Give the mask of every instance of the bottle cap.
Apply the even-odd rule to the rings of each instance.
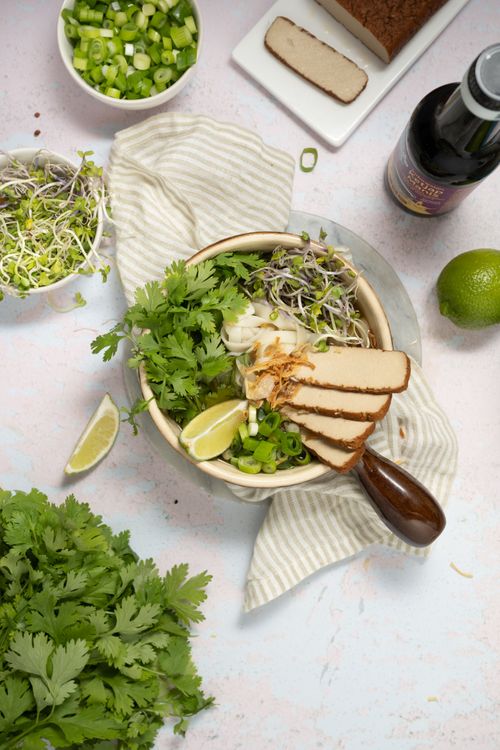
[[[461,89],[463,100],[470,111],[482,118],[488,120],[500,120],[500,42],[483,50],[470,66],[463,79]]]

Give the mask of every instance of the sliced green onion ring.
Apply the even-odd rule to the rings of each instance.
[[[316,148],[313,147],[303,148],[300,158],[300,168],[302,172],[308,173],[313,171],[317,163],[318,159],[318,152]],[[308,165],[304,165],[304,157],[310,154],[313,158],[313,163]]]

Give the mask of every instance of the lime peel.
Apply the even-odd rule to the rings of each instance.
[[[114,443],[118,434],[120,421],[118,408],[108,393],[106,393],[80,437],[72,453],[64,470],[66,475],[83,472],[93,467],[107,455]]]

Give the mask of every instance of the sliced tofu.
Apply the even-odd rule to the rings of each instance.
[[[301,431],[303,444],[318,458],[323,462],[340,473],[345,473],[352,469],[363,455],[364,450],[364,446],[354,451],[345,450],[337,446],[323,438],[316,436],[304,429]]]
[[[388,411],[391,401],[391,394],[356,393],[307,385],[300,385],[295,391],[286,398],[286,403],[296,409],[353,420],[370,421],[382,419]]]
[[[341,390],[368,393],[385,393],[400,392],[406,389],[410,374],[410,360],[404,352],[341,346],[331,346],[327,352],[309,352],[307,358],[312,366],[302,365],[293,373],[293,379],[302,383]]]
[[[272,23],[265,36],[265,47],[279,60],[299,75],[329,95],[345,103],[353,101],[365,88],[368,80],[367,74],[352,61],[304,29],[298,26],[286,17],[279,16]]]
[[[373,431],[375,426],[373,422],[366,422],[349,420],[297,410],[289,407],[282,407],[281,412],[284,417],[298,425],[304,427],[316,436],[325,438],[339,447],[349,450],[354,450],[362,446],[363,442]]]

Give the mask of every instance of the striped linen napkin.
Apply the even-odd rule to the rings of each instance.
[[[265,145],[258,136],[239,127],[202,116],[168,113],[157,115],[116,134],[111,153],[108,179],[117,238],[117,263],[128,304],[133,303],[135,289],[147,281],[162,278],[164,267],[176,258],[185,257],[224,237],[257,230],[283,231],[288,222],[295,162],[288,154]],[[427,554],[400,541],[380,522],[353,473],[341,476],[332,471],[320,480],[285,490],[253,490],[230,485],[234,494],[245,501],[260,502],[273,495],[269,510],[257,537],[247,581],[244,607],[248,611],[269,602],[324,566],[342,560],[377,542],[416,554]],[[369,441],[382,454],[399,461],[431,491],[442,505],[446,504],[456,467],[457,450],[455,437],[446,417],[437,405],[418,365],[413,362],[410,385],[406,393],[394,396],[390,410]]]
[[[295,162],[287,153],[266,146],[257,135],[232,124],[221,123],[205,116],[166,113],[153,116],[138,124],[117,133],[111,150],[108,181],[117,236],[117,262],[127,301],[132,304],[135,289],[149,280],[161,278],[166,265],[176,258],[187,257],[218,240],[242,233],[260,230],[283,230],[287,223],[290,207]]]
[[[294,488],[274,490],[269,510],[257,537],[248,575],[245,596],[245,610],[249,611],[272,600],[321,568],[351,556],[372,544],[380,543],[414,555],[426,556],[431,548],[415,548],[401,541],[381,522],[368,500],[354,472],[341,475],[333,471],[320,479]],[[436,498],[442,507],[446,507],[457,464],[457,440],[448,420],[436,402],[419,365],[414,360],[407,392],[393,395],[389,412],[379,424],[367,443],[378,452],[396,462],[422,482]],[[231,490],[241,499],[254,502],[270,497],[270,491],[231,486]]]

